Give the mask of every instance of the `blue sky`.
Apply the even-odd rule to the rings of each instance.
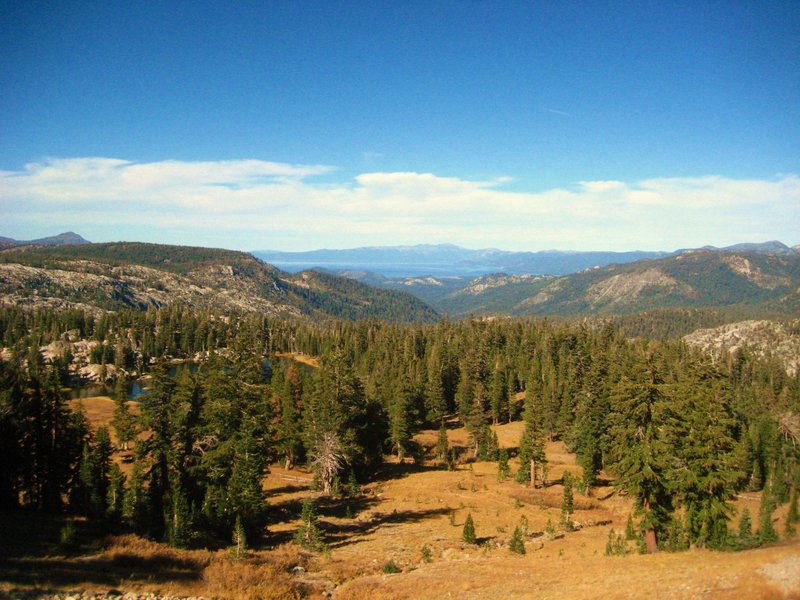
[[[0,235],[26,239],[74,229],[93,241],[136,240],[255,249],[287,249],[446,242],[511,249],[661,249],[773,239],[800,243],[800,5],[796,2],[362,2],[0,3]]]

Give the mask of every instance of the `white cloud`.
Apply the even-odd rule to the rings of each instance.
[[[0,235],[35,237],[72,229],[95,241],[119,239],[217,245],[243,249],[272,248],[300,249],[448,241],[470,246],[493,246],[510,249],[659,249],[774,239],[796,244],[800,221],[800,178],[792,173],[769,180],[738,180],[716,176],[693,178],[662,178],[634,182],[612,181],[584,181],[573,187],[526,193],[503,190],[508,178],[480,181],[412,172],[369,172],[338,183],[314,181],[315,176],[334,172],[333,166],[299,165],[253,160],[193,162],[171,161],[144,163],[96,157],[86,158],[48,159],[25,166],[21,171],[0,171],[0,209],[6,229]]]

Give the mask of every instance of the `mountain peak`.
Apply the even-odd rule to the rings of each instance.
[[[31,240],[17,240],[12,238],[0,237],[0,241],[7,244],[16,245],[32,245],[55,246],[65,245],[88,244],[92,243],[73,231],[69,231],[57,235]]]

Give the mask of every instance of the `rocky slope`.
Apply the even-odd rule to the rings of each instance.
[[[134,243],[49,247],[18,247],[0,251],[0,303],[30,306],[77,307],[99,310],[115,310],[123,308],[145,309],[178,302],[189,306],[204,307],[222,312],[237,311],[292,316],[363,318],[370,317],[394,320],[434,320],[437,314],[422,302],[409,294],[375,289],[348,279],[311,272],[290,275],[262,262],[248,254],[224,250]]]
[[[796,319],[788,322],[781,322],[754,320],[733,323],[710,329],[701,329],[683,337],[685,342],[719,359],[726,354],[735,356],[743,350],[764,358],[776,360],[783,365],[789,375],[795,376],[800,370],[800,320]]]

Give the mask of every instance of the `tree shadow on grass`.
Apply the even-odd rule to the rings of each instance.
[[[385,463],[376,471],[370,479],[370,482],[383,482],[406,477],[410,474],[437,471],[442,471],[442,467],[418,464],[411,462],[404,462],[402,463]]]
[[[329,522],[322,524],[325,534],[326,541],[331,548],[342,547],[357,542],[356,536],[363,536],[373,532],[378,529],[384,527],[418,522],[427,519],[449,514],[453,510],[450,506],[441,508],[412,511],[394,511],[390,513],[375,512],[368,520],[356,520],[342,524]]]
[[[323,520],[327,517],[341,519],[354,517],[378,503],[380,498],[368,495],[361,495],[356,497],[341,497],[337,498],[319,497],[314,502],[318,514]],[[268,521],[266,538],[269,545],[275,546],[292,540],[295,531],[287,531],[273,532],[269,531],[271,525],[293,521],[299,519],[302,509],[302,505],[305,498],[297,498],[270,505],[270,516]]]
[[[285,494],[289,494],[307,491],[312,487],[312,483],[310,480],[308,484],[296,483],[298,484],[288,484],[281,487],[268,489],[267,494],[268,499],[277,496]]]
[[[20,585],[41,587],[46,586],[58,587],[89,584],[104,587],[116,587],[122,584],[137,581],[151,583],[199,580],[202,576],[204,565],[196,561],[164,555],[142,556],[130,553],[122,553],[109,557],[104,556],[73,558],[54,557],[50,558],[12,558],[0,562],[0,580]]]

